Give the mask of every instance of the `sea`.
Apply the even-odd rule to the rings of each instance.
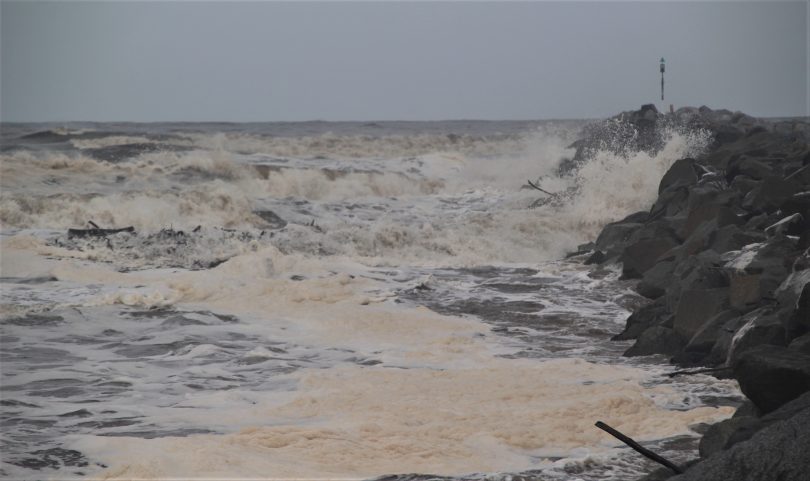
[[[565,257],[596,237],[605,224],[650,207],[657,195],[659,179],[676,159],[700,154],[711,140],[706,133],[669,129],[658,152],[635,152],[604,145],[572,165],[575,141],[589,121],[298,122],[292,123],[100,123],[2,124],[0,131],[0,477],[10,479],[515,480],[628,480],[651,472],[656,466],[593,425],[601,420],[678,464],[697,456],[698,435],[711,423],[729,417],[741,399],[736,382],[701,375],[675,376],[665,357],[622,358],[630,343],[611,341],[633,309],[645,304],[617,265],[584,266],[584,255]]]

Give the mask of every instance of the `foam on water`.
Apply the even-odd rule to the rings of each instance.
[[[244,429],[236,434],[150,441],[120,438],[99,447],[97,439],[85,438],[77,444],[85,450],[102,450],[119,467],[106,473],[110,478],[129,477],[137,478],[203,476],[226,477],[266,477],[269,473],[278,478],[343,478],[362,479],[390,473],[416,472],[452,475],[480,472],[522,471],[551,465],[547,458],[577,456],[606,451],[613,444],[592,427],[592,419],[599,418],[644,440],[683,433],[685,425],[726,415],[711,408],[700,408],[689,411],[668,413],[645,396],[638,382],[642,373],[632,369],[601,366],[576,360],[563,360],[540,363],[494,361],[484,368],[444,370],[397,370],[374,368],[343,368],[305,375],[299,382],[295,400],[272,408],[257,407],[243,415],[274,420],[274,425]]]
[[[661,366],[617,357],[624,347],[606,341],[638,300],[609,268],[596,276],[579,264],[553,261],[595,235],[603,224],[649,206],[657,193],[658,179],[673,161],[702,147],[701,137],[673,131],[658,154],[600,152],[570,175],[558,173],[560,158],[571,155],[569,131],[548,125],[538,131],[482,134],[326,134],[270,137],[246,132],[212,133],[80,133],[60,148],[21,148],[2,155],[0,218],[5,229],[2,244],[3,386],[11,396],[2,410],[11,431],[1,440],[12,455],[3,474],[29,478],[36,466],[53,465],[59,476],[79,472],[103,478],[362,478],[401,473],[455,475],[541,471],[550,479],[564,479],[566,470],[580,470],[582,479],[623,479],[644,469],[615,450],[615,443],[591,425],[597,418],[650,443],[690,436],[688,426],[729,416],[730,407],[706,407],[706,403],[734,396],[733,384],[660,380]],[[186,150],[145,151],[115,163],[93,157],[95,149],[167,142]],[[106,227],[135,226],[137,231],[100,238],[68,238],[63,229],[85,227],[87,220]],[[519,188],[530,178],[561,200],[534,208],[540,192]]]

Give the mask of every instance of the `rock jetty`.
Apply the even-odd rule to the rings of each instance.
[[[805,120],[759,120],[739,112],[686,107],[664,116],[650,104],[589,128],[584,139],[576,142],[577,154],[569,163],[576,165],[593,146],[604,145],[605,135],[618,137],[617,147],[653,150],[661,148],[660,128],[666,125],[708,130],[714,143],[699,157],[678,159],[660,181],[657,199],[650,209],[605,226],[594,243],[579,248],[592,251],[586,262],[600,264],[621,263],[623,278],[637,280],[636,291],[651,301],[631,314],[615,340],[635,340],[625,356],[667,355],[672,363],[688,368],[716,368],[717,374],[735,377],[748,400],[733,417],[711,427],[700,442],[700,459],[679,477],[664,469],[646,479],[697,480],[797,481],[810,479],[810,234],[810,124]]]

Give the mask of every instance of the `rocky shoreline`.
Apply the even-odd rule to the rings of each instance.
[[[595,145],[653,151],[660,148],[662,127],[702,129],[713,135],[713,143],[702,156],[677,160],[659,182],[658,198],[651,208],[605,226],[596,241],[578,248],[587,264],[621,263],[623,279],[638,279],[637,292],[651,301],[631,314],[617,340],[636,340],[624,356],[665,355],[684,368],[712,368],[714,375],[735,378],[748,399],[729,420],[710,426],[700,443],[700,456],[679,476],[664,468],[643,479],[683,481],[712,480],[790,481],[810,479],[810,255],[810,124],[805,120],[763,121],[741,113],[702,108],[684,108],[662,115],[651,104],[588,128],[583,139],[574,144],[578,154],[568,162],[574,165]]]

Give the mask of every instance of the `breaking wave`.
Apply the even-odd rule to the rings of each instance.
[[[89,220],[105,227],[132,226],[147,235],[169,227],[189,231],[197,226],[252,230],[275,229],[265,241],[286,252],[357,257],[385,263],[401,261],[460,266],[496,262],[529,262],[557,258],[593,236],[601,226],[647,206],[655,199],[658,181],[674,160],[697,153],[710,140],[701,132],[666,131],[664,147],[656,152],[615,152],[608,148],[597,151],[573,170],[561,172],[561,162],[575,153],[567,147],[572,133],[558,130],[525,135],[504,151],[498,141],[479,156],[461,151],[433,152],[413,157],[338,159],[276,159],[264,153],[235,154],[246,145],[226,145],[228,137],[213,136],[214,150],[146,153],[131,161],[117,164],[65,153],[18,152],[3,156],[3,192],[0,196],[0,221],[6,228],[63,229],[85,226]],[[365,147],[364,156],[388,144],[387,151],[401,154],[413,145],[437,147],[423,138],[399,140],[350,138],[332,140]],[[557,195],[554,203],[537,206],[547,195],[525,187],[534,178],[543,190]],[[257,142],[250,149],[265,151],[265,140],[239,136],[240,141]],[[309,145],[332,145],[321,140],[288,140]],[[268,215],[284,224],[267,223]],[[102,139],[108,145],[121,138]]]

